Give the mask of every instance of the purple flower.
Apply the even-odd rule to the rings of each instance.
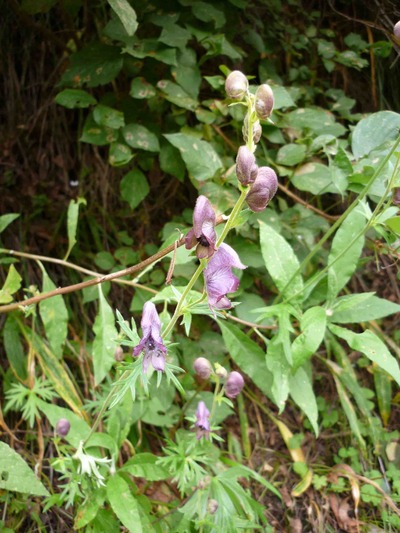
[[[185,238],[185,246],[188,250],[197,244],[196,254],[199,259],[208,258],[212,256],[216,250],[215,244],[217,239],[215,230],[216,220],[216,215],[208,199],[204,196],[199,196],[196,202],[193,218],[193,227],[187,234]]]
[[[56,425],[56,433],[61,436],[64,437],[68,434],[71,426],[70,427],[70,422],[66,419],[64,418],[60,418],[62,419],[59,419]]]
[[[143,372],[146,373],[150,362],[155,370],[164,372],[167,349],[164,345],[160,334],[161,328],[161,324],[155,305],[149,301],[144,304],[141,324],[143,336],[139,344],[133,349],[133,355],[137,356],[142,352],[144,353],[143,366]]]
[[[210,430],[210,424],[209,419],[210,413],[205,404],[204,401],[199,401],[196,412],[196,418],[195,427],[197,428],[196,433],[196,437],[199,441],[204,435],[207,440],[209,438]]]
[[[255,181],[252,185],[246,197],[246,201],[250,209],[255,212],[259,212],[264,210],[277,191],[278,185],[277,176],[273,169],[269,167],[260,167]]]
[[[235,292],[239,285],[239,280],[232,272],[232,267],[245,270],[246,266],[242,264],[237,253],[228,245],[223,242],[204,270],[205,281],[208,298],[208,302],[211,309],[215,308],[220,309],[229,309],[231,306],[231,302],[226,296],[228,293]]]
[[[242,376],[239,372],[232,371],[229,375],[225,385],[225,393],[228,398],[236,398],[244,387],[244,380]]]
[[[246,186],[254,182],[257,176],[258,168],[255,162],[255,157],[248,147],[244,145],[239,148],[236,160],[236,174],[238,179],[242,185]]]
[[[212,366],[209,360],[203,357],[198,357],[194,362],[193,366],[196,373],[200,378],[204,379],[208,379],[213,371]]]

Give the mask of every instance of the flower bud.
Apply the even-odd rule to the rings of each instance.
[[[245,75],[240,71],[235,70],[231,72],[228,76],[225,83],[225,89],[227,94],[229,98],[236,100],[241,100],[245,95],[248,89],[249,84],[247,79]]]
[[[394,36],[397,42],[400,43],[400,21],[398,21],[395,25],[393,30]]]
[[[123,361],[124,357],[124,353],[123,350],[121,346],[117,346],[114,353],[114,357],[115,361],[119,362]]]
[[[69,433],[70,429],[70,423],[67,419],[63,418],[62,418],[57,422],[56,427],[56,432],[59,436],[64,437]]]
[[[267,84],[263,84],[259,86],[255,94],[255,109],[258,119],[267,119],[271,115],[274,104],[274,98],[273,93],[271,87]]]
[[[239,372],[233,371],[229,375],[225,385],[225,393],[228,398],[236,398],[244,387],[244,380],[242,376]]]
[[[193,366],[196,373],[200,378],[204,379],[208,379],[210,376],[213,370],[211,364],[209,360],[203,357],[199,357],[194,361],[194,365]]]
[[[214,499],[210,499],[208,502],[207,507],[208,512],[212,515],[217,511],[219,506],[218,501]]]
[[[215,373],[220,379],[224,379],[226,378],[228,374],[227,370],[218,363],[215,363]]]
[[[257,176],[258,168],[255,162],[255,157],[248,147],[244,145],[239,148],[236,160],[236,174],[238,179],[242,185],[246,186],[254,182]]]
[[[261,137],[262,133],[262,128],[259,121],[257,120],[253,125],[253,131],[252,133],[253,141],[256,145],[258,143]],[[243,123],[242,129],[242,133],[244,141],[247,143],[249,138],[248,133],[248,115],[246,115],[246,116]]]
[[[263,211],[276,193],[278,186],[277,176],[273,169],[269,167],[260,167],[255,181],[252,185],[249,192],[246,197],[246,201],[250,209],[255,212]]]

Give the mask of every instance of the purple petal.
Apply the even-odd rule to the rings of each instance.
[[[206,197],[201,195],[197,199],[193,217],[193,225],[194,231],[196,238],[200,238],[203,232],[203,227],[205,223],[210,223],[214,227],[216,223],[216,216],[214,211],[209,201]]]
[[[154,351],[151,357],[151,361],[153,366],[155,370],[160,371],[164,371],[165,367],[165,355],[161,352],[157,350],[158,351]]]
[[[214,271],[220,268],[228,267],[232,267],[245,270],[246,266],[242,264],[238,255],[228,244],[222,243],[210,261],[208,265],[206,270]]]
[[[236,160],[236,174],[238,179],[242,184],[246,186],[255,181],[257,174],[258,168],[255,162],[255,157],[246,145],[239,148]]]
[[[278,186],[277,176],[273,169],[269,167],[260,167],[255,181],[252,185],[249,192],[246,197],[246,201],[250,209],[255,212],[263,211],[276,193]]]
[[[194,232],[194,231],[193,227],[186,235],[185,238],[185,247],[186,249],[190,249],[196,245],[197,243],[198,242]]]
[[[210,429],[210,424],[209,419],[210,413],[205,404],[204,401],[200,401],[198,404],[196,412],[196,421],[195,426],[203,430],[209,431]]]
[[[161,323],[154,303],[148,301],[144,304],[141,325],[144,337],[148,337],[149,333],[153,334],[153,331],[157,333],[158,338],[160,333],[161,327]]]

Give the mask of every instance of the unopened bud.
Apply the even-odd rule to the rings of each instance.
[[[252,185],[249,192],[246,197],[246,201],[250,209],[255,212],[263,211],[276,193],[278,186],[277,176],[273,169],[269,167],[260,167],[255,181]]]
[[[400,43],[400,21],[398,21],[395,25],[393,31],[396,41]]]
[[[236,162],[236,174],[238,179],[242,185],[246,186],[254,182],[257,176],[258,168],[255,162],[255,157],[252,153],[247,146],[241,146],[238,151]]]
[[[198,357],[194,362],[193,366],[196,373],[200,378],[204,379],[208,379],[210,376],[212,372],[212,368],[211,364],[209,360],[203,357]]]
[[[274,104],[274,98],[273,93],[271,87],[267,84],[263,84],[259,86],[255,94],[255,108],[258,119],[267,119],[271,115]]]
[[[233,371],[229,375],[225,385],[225,393],[228,398],[234,398],[239,395],[244,386],[244,380],[242,376],[239,372]]]
[[[210,499],[208,502],[207,507],[208,512],[212,515],[216,512],[219,506],[218,501],[214,499]]]
[[[253,141],[256,145],[258,143],[261,137],[262,133],[262,128],[259,121],[257,120],[253,125],[252,135],[253,139]],[[247,143],[249,138],[248,131],[248,115],[246,115],[246,116],[243,123],[242,129],[242,133],[244,141]]]
[[[67,419],[63,418],[62,418],[57,422],[56,427],[56,433],[60,436],[64,437],[69,433],[70,429],[70,423]]]
[[[248,89],[249,84],[247,79],[245,75],[240,71],[235,70],[231,72],[228,76],[225,83],[225,89],[227,94],[229,98],[236,100],[241,100],[245,95]]]
[[[215,372],[217,376],[221,379],[225,379],[226,378],[228,374],[227,370],[218,363],[215,363]]]
[[[123,350],[121,346],[117,346],[114,353],[114,358],[117,362],[121,362],[124,358],[124,354]]]

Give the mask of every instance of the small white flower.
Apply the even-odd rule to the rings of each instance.
[[[86,474],[90,477],[94,477],[96,482],[98,486],[105,486],[103,480],[105,479],[103,475],[99,472],[98,465],[108,465],[113,463],[112,459],[95,457],[91,455],[87,454],[83,451],[83,441],[81,441],[77,450],[73,457],[75,459],[79,460],[80,464],[78,468],[78,474]]]

